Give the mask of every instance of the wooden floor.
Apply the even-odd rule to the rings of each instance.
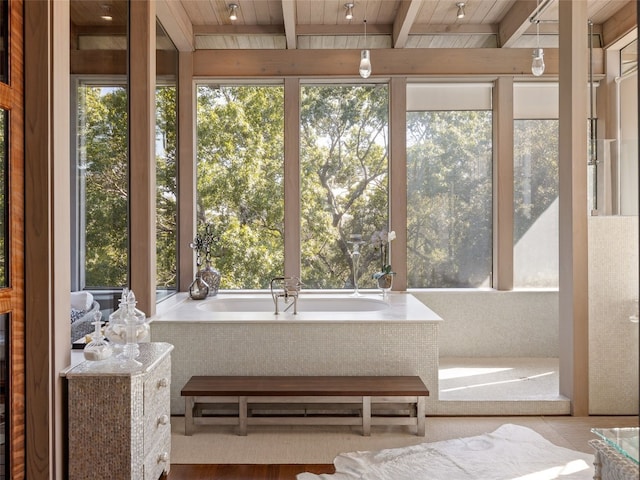
[[[309,465],[299,464],[277,465],[180,465],[172,464],[170,472],[166,479],[169,480],[295,480],[297,474],[304,472],[314,473],[318,474],[335,472],[333,465]]]
[[[334,465],[330,464],[227,464],[171,464],[170,473],[163,480],[295,480],[297,474],[304,472],[319,474],[328,474],[335,473]],[[581,417],[559,416],[540,417],[576,449],[583,451],[592,451],[587,442],[595,436],[591,431],[591,427],[609,427],[613,425],[624,427],[635,427],[640,425],[640,419],[636,416],[597,416]],[[452,429],[451,438],[458,438],[456,431]],[[473,422],[474,417],[468,417],[468,422]],[[510,421],[509,417],[505,417],[505,422]]]

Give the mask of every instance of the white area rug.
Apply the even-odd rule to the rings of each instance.
[[[556,479],[587,480],[593,478],[593,455],[557,446],[547,440],[535,431],[519,425],[506,424],[491,433],[464,438],[375,451],[344,453],[337,456],[334,461],[337,473],[320,475],[304,473],[298,475],[297,480],[422,480],[547,480]]]

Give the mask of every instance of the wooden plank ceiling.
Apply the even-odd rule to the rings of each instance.
[[[536,26],[539,31],[540,46],[547,48],[557,47],[558,0],[465,0],[464,17],[458,18],[458,0],[354,0],[352,20],[345,18],[347,0],[157,0],[159,17],[170,33],[180,31],[182,49],[282,49],[421,48],[528,48],[536,46]],[[113,36],[122,36],[126,31],[126,0],[71,0],[72,39],[76,39],[78,48],[115,48]],[[635,0],[583,0],[588,2],[588,14],[598,38],[599,46],[605,46],[606,29],[615,30],[618,37],[635,24]],[[237,20],[231,20],[229,14],[231,3],[237,4]],[[112,16],[112,20],[104,20],[105,11]]]

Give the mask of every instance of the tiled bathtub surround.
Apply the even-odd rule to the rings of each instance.
[[[591,415],[637,415],[639,406],[639,390],[638,323],[630,322],[629,315],[638,314],[638,264],[638,216],[594,216],[589,218],[589,389],[589,409]]]
[[[432,289],[412,292],[414,296],[427,305],[443,319],[439,332],[439,357],[558,357],[558,291],[535,290],[521,291],[507,291],[464,289]]]
[[[437,401],[438,365],[438,329],[441,319],[410,294],[391,294],[389,311],[304,313],[275,316],[272,311],[262,313],[230,312],[222,314],[203,311],[194,300],[181,298],[175,306],[159,313],[151,323],[152,341],[170,341],[175,347],[172,356],[171,410],[174,415],[184,413],[184,401],[179,391],[192,375],[420,375],[431,393],[426,406]],[[318,294],[330,302],[331,295]]]

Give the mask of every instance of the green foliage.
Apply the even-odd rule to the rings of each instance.
[[[200,86],[197,97],[197,217],[200,226],[208,223],[219,240],[214,249],[214,266],[222,272],[221,289],[263,289],[284,271],[284,92],[282,86]],[[366,242],[374,231],[388,228],[388,86],[319,85],[301,87],[300,138],[301,275],[307,288],[352,288],[355,270],[350,235],[360,233]],[[492,208],[492,120],[490,111],[456,111],[407,113],[407,198],[408,278],[410,287],[459,287],[485,285],[491,272]],[[90,287],[122,286],[127,284],[128,200],[127,102],[126,89],[85,86],[79,90],[78,140],[79,172],[85,176],[78,186],[85,199],[85,284]],[[515,239],[519,239],[557,197],[557,121],[516,121],[515,170]],[[177,247],[176,163],[177,131],[175,87],[160,87],[157,92],[156,145],[157,268],[158,286],[172,288],[176,285]],[[379,270],[380,249],[366,243],[361,246],[357,282],[363,289],[376,287],[372,274]]]
[[[222,274],[220,289],[253,289],[268,288],[270,279],[284,272],[284,205],[283,194],[284,108],[283,88],[279,86],[254,86],[220,87],[201,85],[198,89],[197,112],[197,214],[199,225],[210,224],[214,235],[221,239],[213,254],[218,257],[214,265]]]
[[[157,273],[156,284],[159,288],[176,289],[177,280],[177,201],[176,197],[177,187],[177,166],[176,162],[177,136],[176,92],[175,86],[157,87],[156,94],[156,269]]]
[[[85,177],[79,180],[80,195],[84,194],[84,240],[85,262],[85,283],[87,287],[120,287],[128,284],[128,197],[129,185],[128,162],[127,93],[124,87],[96,87],[85,85],[78,90],[78,155],[79,173]],[[177,225],[176,218],[176,149],[177,141],[175,87],[159,87],[156,95],[157,119],[156,195],[157,257],[157,284],[164,288],[176,288],[176,246]]]
[[[514,244],[522,237],[558,197],[558,128],[559,124],[558,120],[515,120],[514,125]]]
[[[128,191],[127,108],[127,91],[122,87],[108,88],[85,86],[79,90],[79,109],[77,130],[79,175],[84,172],[84,182],[80,181],[80,186],[84,185],[85,232],[85,283],[87,287],[122,286],[127,285],[127,255],[128,223],[127,200]]]
[[[386,86],[329,86],[303,86],[301,98],[301,132],[300,136],[302,279],[308,288],[351,288],[353,284],[354,268],[350,255],[350,234],[358,233],[367,238],[372,232],[388,225],[388,95]],[[361,249],[358,273],[359,287],[373,287],[372,273],[376,270],[378,254],[365,244]]]
[[[467,287],[480,286],[489,278],[491,270],[492,226],[492,123],[490,111],[448,111],[444,112],[410,112],[407,116],[407,146],[408,218],[407,222],[408,248],[408,282],[410,287]]]

